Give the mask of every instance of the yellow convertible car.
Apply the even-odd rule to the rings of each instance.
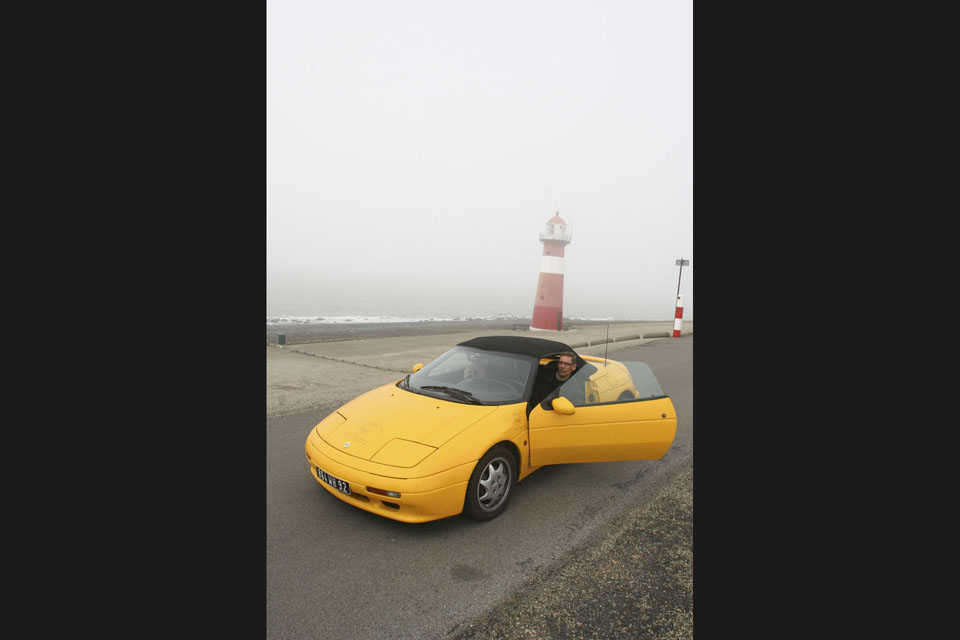
[[[503,513],[517,484],[542,465],[661,458],[671,446],[676,432],[676,412],[647,364],[577,355],[563,342],[533,337],[492,336],[475,338],[459,344],[425,366],[417,364],[406,378],[374,389],[345,404],[311,429],[304,446],[312,475],[323,488],[342,501],[375,514],[405,522],[424,522],[464,513],[475,520],[489,520]]]

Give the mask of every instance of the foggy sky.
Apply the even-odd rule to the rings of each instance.
[[[542,250],[538,236],[556,211],[567,222],[573,237],[565,258],[564,316],[670,320],[674,311],[679,257],[692,260],[683,270],[684,318],[693,318],[693,162],[692,1],[679,0],[457,2],[448,0],[267,0],[267,310],[280,299],[290,301],[310,282],[332,283],[319,295],[373,298],[385,291],[440,305],[489,309],[529,316],[533,308]]]

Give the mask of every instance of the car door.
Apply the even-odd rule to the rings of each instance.
[[[533,408],[529,417],[530,465],[536,466],[582,462],[659,459],[666,453],[673,441],[676,430],[676,413],[670,398],[663,393],[652,372],[645,363],[590,360],[591,367],[577,372],[542,403]]]

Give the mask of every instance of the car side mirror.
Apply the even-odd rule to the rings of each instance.
[[[414,374],[418,371],[423,368],[424,364],[422,363],[418,363],[413,366],[412,371]]]
[[[553,398],[552,404],[553,410],[562,415],[573,415],[575,412],[575,408],[569,399],[562,397]]]
[[[543,410],[548,411],[553,410],[552,403],[553,400],[559,397],[559,391],[554,390],[541,400],[540,406]]]

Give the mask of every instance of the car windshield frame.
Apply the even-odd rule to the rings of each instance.
[[[538,359],[527,355],[468,347],[457,345],[435,359],[418,371],[409,375],[396,384],[400,389],[421,395],[457,403],[495,406],[525,403],[530,394],[539,363]]]

